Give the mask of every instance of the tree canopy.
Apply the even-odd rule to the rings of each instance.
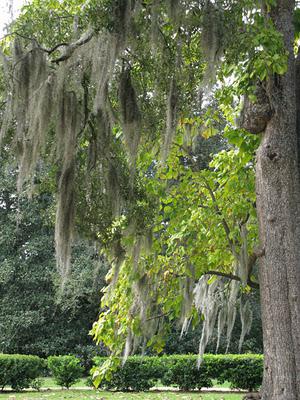
[[[3,89],[2,94],[5,107],[2,117],[1,137],[3,144],[15,150],[19,166],[18,191],[34,192],[45,185],[56,194],[57,203],[55,237],[58,269],[62,278],[62,293],[71,269],[71,246],[76,231],[97,242],[110,259],[112,266],[99,320],[94,324],[93,333],[97,341],[103,340],[115,355],[128,355],[141,341],[161,350],[164,321],[180,318],[185,331],[193,317],[204,319],[199,351],[202,356],[216,321],[220,333],[226,328],[229,342],[238,302],[243,327],[240,347],[251,322],[249,303],[243,301],[251,287],[258,287],[255,271],[256,260],[268,253],[264,245],[258,242],[254,187],[254,155],[261,137],[250,135],[265,132],[278,113],[274,96],[288,85],[284,77],[282,87],[277,82],[291,70],[292,50],[291,17],[284,26],[279,15],[291,15],[292,2],[243,0],[190,1],[80,0],[34,0],[24,7],[20,17],[11,25],[9,34],[2,40]],[[277,152],[266,152],[269,160],[277,160]],[[115,362],[113,358],[102,368],[103,372]],[[214,156],[208,157],[210,144]],[[272,217],[267,216],[266,227]],[[259,198],[259,211],[263,209]]]

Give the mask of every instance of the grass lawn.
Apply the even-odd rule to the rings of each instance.
[[[0,393],[0,400],[43,400],[62,400],[66,399],[75,400],[112,400],[110,399],[119,400],[241,400],[244,395],[238,394],[213,394],[185,393],[155,393],[151,392],[145,393],[125,393],[115,392],[117,393],[108,392],[85,390],[73,390],[60,390],[41,392],[5,393]]]
[[[45,378],[42,378],[43,383],[42,384],[42,388],[46,389],[48,388],[52,389],[53,388],[59,388],[59,387],[55,382],[53,378],[49,377]],[[87,383],[87,378],[81,378],[77,383],[72,386],[72,388],[84,388],[88,386]],[[218,384],[217,381],[213,381],[213,387],[216,388],[229,388],[230,384],[227,382],[226,382],[222,384]],[[156,386],[164,386],[159,381]]]
[[[57,388],[55,389],[61,388],[55,382],[53,378],[49,377],[45,377],[47,378],[41,378],[42,382],[42,388],[44,389],[46,389],[51,388],[49,389]],[[87,378],[83,378],[73,385],[72,384],[72,388],[84,388],[88,386],[87,383]]]

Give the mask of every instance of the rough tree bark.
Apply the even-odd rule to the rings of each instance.
[[[295,67],[292,42],[294,37],[292,20],[295,3],[291,0],[278,0],[270,15],[279,31],[283,34],[285,45],[289,52],[288,71],[284,76],[275,76],[269,79],[267,85],[267,93],[273,113],[262,136],[262,140],[257,156],[256,178],[257,206],[260,230],[260,241],[265,250],[260,260],[260,282],[265,359],[263,385],[261,395],[263,400],[300,400],[300,243],[299,212],[300,194],[297,157]]]

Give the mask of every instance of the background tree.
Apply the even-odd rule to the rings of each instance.
[[[97,318],[99,306],[100,291],[104,284],[104,276],[107,268],[105,262],[99,259],[94,247],[82,241],[77,241],[74,247],[73,270],[69,280],[64,299],[59,299],[57,293],[59,285],[59,277],[56,270],[55,254],[53,243],[54,226],[53,221],[53,195],[46,190],[41,191],[30,199],[26,196],[17,193],[15,188],[17,174],[12,162],[5,161],[5,155],[2,151],[2,163],[0,173],[1,184],[0,197],[1,206],[0,211],[1,232],[0,241],[0,351],[6,353],[12,353],[35,354],[44,357],[50,355],[83,352],[85,348],[93,344],[88,334],[93,321]]]

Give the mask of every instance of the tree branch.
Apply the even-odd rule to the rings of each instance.
[[[22,38],[30,41],[35,43],[35,44],[41,51],[45,52],[49,55],[57,50],[62,47],[65,47],[65,49],[59,57],[51,61],[53,63],[57,63],[57,64],[70,58],[74,51],[79,47],[85,44],[91,40],[94,35],[94,30],[89,30],[82,35],[78,40],[72,43],[62,42],[57,44],[53,47],[49,49],[45,48],[38,43],[37,39],[33,37],[29,37],[24,35],[18,31],[14,31],[8,35],[16,35]]]
[[[205,275],[212,275],[219,276],[232,280],[240,281],[241,283],[241,278],[238,276],[233,274],[220,272],[221,271],[208,271],[203,274]],[[253,282],[248,276],[247,285],[253,288],[257,289],[259,288],[259,284],[257,282]]]
[[[56,63],[57,64],[70,58],[75,50],[79,47],[87,43],[92,39],[94,35],[94,30],[90,30],[86,32],[76,41],[67,45],[63,45],[64,46],[66,47],[64,52],[61,55],[61,56],[51,61],[52,63]],[[61,44],[56,46],[55,50],[63,44]],[[53,53],[54,50],[52,49],[51,49]]]
[[[164,313],[154,316],[147,318],[146,321],[149,321],[155,319],[161,318],[169,315],[171,312],[167,312],[169,313]]]
[[[202,274],[205,275],[213,275],[223,277],[231,280],[235,280],[240,282],[242,281],[240,277],[236,275],[219,271],[210,270]],[[249,276],[247,281],[247,285],[255,289],[259,289],[259,283],[255,282],[251,280],[250,276]],[[171,274],[176,278],[183,278],[187,275],[183,274],[179,274],[173,273]],[[195,282],[196,283],[198,282],[198,278]]]
[[[38,43],[37,39],[33,37],[29,37],[24,35],[18,31],[15,31],[10,34],[11,35],[15,35],[21,37],[21,38],[35,43],[38,48],[43,51],[49,54],[53,53],[55,51],[60,47],[64,46],[68,46],[70,44],[65,42],[57,44],[53,48],[49,49],[43,47]]]
[[[222,213],[218,206],[216,198],[212,189],[206,179],[205,178],[206,185],[205,183],[205,188],[208,190],[212,200],[214,204],[214,207],[218,215],[220,215],[222,218],[221,222],[222,222],[223,227],[233,255],[234,255],[237,259],[238,255],[236,251],[235,246],[231,238],[230,237],[230,229],[225,219],[222,215]]]

